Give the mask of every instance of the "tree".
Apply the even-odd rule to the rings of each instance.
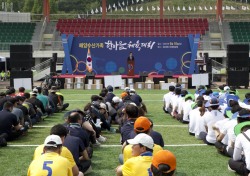
[[[39,6],[38,1],[40,0],[34,0],[34,2],[33,7],[31,12],[35,14],[38,14]]]
[[[50,0],[50,14],[56,14],[58,11],[58,4],[56,0]]]
[[[31,12],[33,8],[34,2],[34,0],[25,0],[23,10],[25,12]]]

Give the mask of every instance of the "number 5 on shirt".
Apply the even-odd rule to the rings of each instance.
[[[53,161],[44,161],[43,166],[43,170],[47,170],[48,171],[48,175],[46,176],[52,176],[52,170],[50,166],[47,165],[53,164]]]

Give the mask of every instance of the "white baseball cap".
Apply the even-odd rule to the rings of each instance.
[[[116,96],[112,98],[112,101],[115,103],[119,103],[120,102],[120,98],[117,96]]]
[[[154,142],[151,136],[148,135],[144,133],[141,133],[139,134],[132,139],[127,140],[128,143],[133,145],[140,144],[150,149],[153,149],[154,143]]]
[[[51,147],[55,147],[55,149],[58,145],[62,145],[62,141],[60,137],[57,135],[50,135],[45,139],[44,144],[44,146]]]
[[[224,91],[230,90],[230,87],[229,86],[225,86],[224,89]]]

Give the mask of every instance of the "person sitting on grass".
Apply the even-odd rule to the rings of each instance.
[[[151,171],[153,174],[153,176],[173,176],[175,174],[176,168],[176,159],[175,155],[171,152],[167,150],[160,150],[162,151],[158,151],[153,157],[151,167]]]
[[[152,161],[152,155],[154,143],[152,138],[148,135],[144,133],[140,133],[142,134],[139,134],[133,139],[128,140],[127,142],[132,145],[132,155],[133,157],[127,160],[124,164],[117,167],[116,170],[116,175],[119,176],[137,176],[142,175],[144,176],[152,174],[150,170],[150,166]]]
[[[134,125],[134,132],[136,133],[132,133],[136,135],[143,133],[150,135],[151,133],[151,125],[152,125],[149,119],[145,117],[138,117],[135,122]],[[123,155],[119,155],[120,164],[121,163],[125,163],[129,158],[133,157],[131,152],[132,150],[132,145],[127,145],[130,144],[126,142],[129,140],[125,141],[122,147],[122,149]],[[154,142],[153,148],[153,153],[154,155],[157,151],[162,150],[162,147]],[[153,137],[151,136],[153,140],[154,141],[159,141],[158,138],[158,136],[153,134]],[[132,139],[135,137],[132,135],[131,134],[130,139]],[[156,139],[153,138],[154,136]]]
[[[130,134],[132,130],[133,132],[134,128],[134,124],[136,120],[138,117],[138,110],[137,106],[135,106],[131,104],[127,105],[123,111],[124,114],[123,119],[124,123],[123,121],[123,127],[122,125],[120,132],[121,130],[121,144],[123,144],[126,140],[130,139]]]
[[[61,156],[60,155],[62,151],[62,141],[60,137],[56,135],[50,135],[45,139],[44,143],[43,152],[44,154],[39,156],[38,158],[32,161],[29,167],[27,174],[27,176],[47,175],[51,175],[56,172],[56,175],[71,176],[73,175],[70,162],[65,158]]]
[[[235,135],[233,132],[234,127],[237,125],[237,117],[241,122],[240,118],[239,113],[244,114],[244,112],[249,112],[244,109],[240,109],[239,107],[237,108],[233,108],[232,110],[233,116],[225,123],[221,125],[221,129],[217,128],[214,129],[216,134],[216,141],[215,146],[218,152],[219,153],[225,156],[232,157],[233,157],[234,144],[236,136]],[[244,117],[243,115],[242,117]],[[225,141],[226,139],[226,143]]]
[[[229,160],[228,165],[228,169],[235,172],[240,175],[249,175],[250,171],[250,154],[249,156],[250,147],[249,142],[250,144],[250,112],[247,110],[244,111],[246,112],[242,111],[239,112],[239,116],[237,119],[239,123],[235,126],[234,131],[236,138],[234,147],[233,158]],[[245,117],[243,118],[239,118],[240,117]],[[240,121],[238,120],[241,119]]]
[[[164,104],[163,105],[163,109],[165,113],[171,113],[172,111],[172,107],[170,103],[171,99],[174,94],[175,87],[171,85],[170,87],[169,85],[169,92],[163,96],[163,100]]]
[[[223,112],[219,111],[219,101],[217,98],[213,98],[207,102],[205,106],[205,107],[209,108],[210,111],[204,114],[203,120],[204,118],[203,124],[206,130],[206,132],[202,131],[203,132],[200,132],[199,136],[204,142],[205,143],[209,145],[214,145],[214,144],[216,141],[215,131],[213,130],[213,126],[217,121],[225,119],[224,118]]]
[[[192,110],[190,111],[189,116],[189,134],[193,136],[195,136],[195,129],[197,118],[198,116],[199,118],[200,114],[199,108],[202,107],[203,103],[203,101],[198,99],[197,98],[196,102],[191,105]]]
[[[68,135],[68,131],[66,127],[60,124],[59,124],[57,125],[56,125],[51,128],[50,134],[59,134],[59,136],[66,136],[65,140],[64,138],[63,146],[67,147],[72,154],[75,162],[77,165],[79,169],[79,171],[83,172],[85,175],[87,171],[89,172],[92,170],[91,165],[91,159],[90,159],[87,151],[82,141],[78,137],[72,136],[69,133]]]
[[[14,107],[12,103],[8,101],[5,104],[4,102],[4,106],[2,111],[0,111],[0,135],[4,135],[5,140],[7,141],[11,141],[19,137],[24,134],[27,130],[27,128],[26,128],[21,125],[20,124],[16,116],[12,113],[10,112],[12,111]]]
[[[16,96],[24,96],[25,90],[25,88],[23,87],[19,87],[19,89],[17,93],[16,92]]]
[[[60,156],[61,156],[69,161],[71,170],[72,170],[73,176],[82,176],[84,175],[80,172],[79,171],[78,167],[75,162],[72,154],[67,147],[62,146]],[[33,160],[36,160],[41,157],[40,156],[44,154],[45,151],[43,150],[44,148],[44,144],[40,145],[35,149],[33,157]],[[54,129],[57,128],[56,125],[52,127],[51,130],[50,135],[52,131],[54,134],[52,135],[56,135],[59,136],[63,144],[67,134],[68,133],[64,134],[66,133],[62,131],[58,131]]]

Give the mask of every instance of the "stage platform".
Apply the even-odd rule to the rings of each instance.
[[[192,83],[191,79],[192,75],[175,75],[169,76],[171,75],[166,76],[162,74],[162,75],[151,74],[149,75],[133,75],[135,76],[121,75],[123,80],[124,78],[125,80],[125,84],[128,85],[128,80],[132,78],[134,84],[138,82],[140,82],[141,83],[146,81],[147,77],[152,78],[154,84],[159,84],[161,80],[167,83],[169,82],[169,79],[173,79],[177,80],[175,81],[177,84],[179,76],[180,77],[188,77],[187,87],[189,88],[193,88],[191,84]],[[61,88],[64,89],[65,79],[69,78],[73,78],[73,83],[76,78],[83,78],[84,81],[83,84],[88,84],[89,80],[90,79],[94,80],[96,79],[100,79],[103,84],[104,82],[104,77],[107,76],[115,76],[113,75],[90,75],[92,76],[84,75],[77,75],[61,74],[63,75],[54,76],[54,78],[59,78],[62,84]]]
[[[97,75],[93,76],[81,75],[74,75],[62,74],[64,75],[59,75],[58,78],[81,78],[92,77],[92,78],[94,77],[96,79],[101,79],[105,77],[103,76],[113,76],[111,75]],[[137,75],[131,76],[125,75],[121,75],[122,77],[122,79],[133,78],[147,77],[154,78],[163,78],[166,76],[162,75],[151,75],[143,76]],[[174,75],[170,76],[167,77],[169,77],[178,78],[184,76],[190,78],[193,76],[191,75]],[[56,78],[56,76],[53,77]]]

